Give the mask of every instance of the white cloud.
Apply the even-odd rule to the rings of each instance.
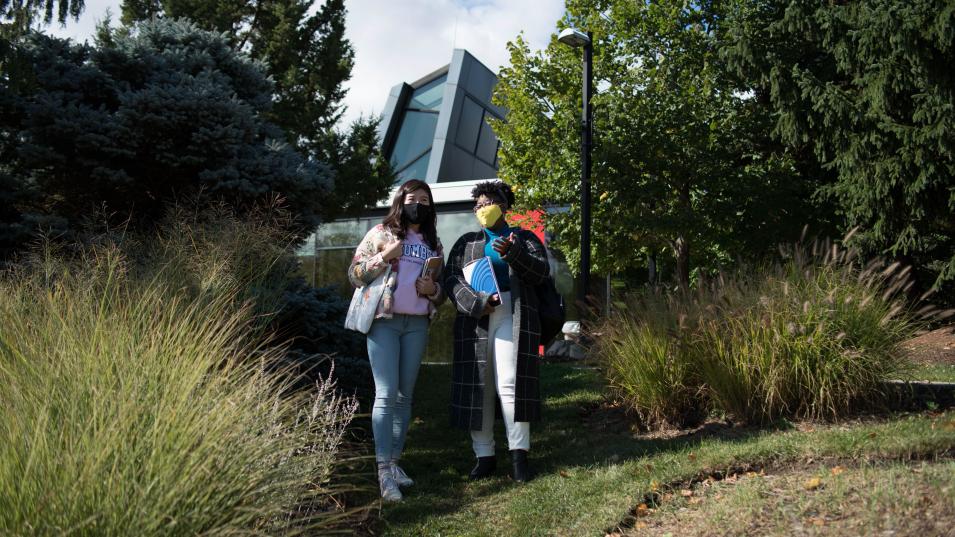
[[[442,0],[352,0],[346,3],[348,11],[346,34],[355,47],[356,59],[351,80],[347,84],[348,90],[346,120],[354,119],[360,114],[368,115],[381,113],[391,87],[402,82],[410,82],[450,62],[453,48],[464,48],[495,72],[510,62],[506,45],[522,31],[532,48],[544,48],[556,27],[556,23],[563,13],[563,0],[491,0],[482,2]]]
[[[65,26],[61,26],[56,22],[45,31],[58,37],[69,38],[81,42],[87,40],[91,41],[97,24],[105,18],[108,10],[110,11],[114,25],[118,24],[121,13],[121,0],[85,0],[85,8],[78,22],[68,20]]]
[[[464,48],[495,72],[509,63],[506,44],[522,32],[532,49],[543,48],[556,28],[556,21],[564,14],[563,0],[347,0],[346,34],[355,49],[355,65],[347,88],[345,121],[349,122],[361,115],[376,115],[381,113],[391,87],[401,82],[410,82],[450,62],[453,48]],[[86,9],[79,22],[69,22],[64,29],[56,25],[50,28],[51,33],[81,41],[93,35],[96,23],[105,17],[107,7],[112,11],[114,22],[120,17],[120,0],[86,0]]]

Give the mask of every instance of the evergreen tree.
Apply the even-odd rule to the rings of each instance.
[[[353,214],[385,196],[395,180],[385,159],[380,158],[378,144],[366,135],[377,127],[377,120],[362,119],[338,133],[333,132],[343,114],[344,84],[350,77],[354,62],[354,50],[345,36],[345,0],[328,0],[316,9],[314,0],[219,0],[212,2],[200,0],[123,0],[122,21],[127,24],[156,17],[187,18],[208,29],[224,33],[235,48],[262,62],[275,84],[275,103],[268,117],[285,131],[287,141],[308,157],[326,162],[337,172],[336,184],[349,185],[346,189],[335,189],[327,198],[328,206],[348,208],[341,214]],[[375,157],[376,164],[357,165],[357,160]]]
[[[241,212],[279,194],[303,231],[319,224],[333,180],[331,170],[320,162],[303,157],[284,141],[284,132],[264,119],[272,105],[273,86],[260,65],[235,52],[224,38],[184,21],[161,20],[136,26],[130,33],[113,35],[111,41],[97,46],[81,45],[39,34],[31,34],[19,43],[17,51],[30,67],[29,83],[0,86],[0,103],[5,103],[2,128],[5,156],[0,171],[32,196],[16,200],[19,214],[35,214],[39,218],[62,218],[72,227],[90,215],[104,210],[130,222],[136,228],[148,227],[160,219],[169,203],[176,199],[223,200]]]
[[[838,179],[821,191],[836,201],[847,219],[846,227],[860,226],[855,239],[872,253],[886,253],[915,265],[924,287],[955,284],[955,126],[955,75],[949,66],[955,61],[955,3],[935,0],[880,0],[836,2],[765,0],[739,1],[726,13],[730,31],[724,56],[734,69],[767,96],[775,117],[775,132],[787,145],[811,148],[819,164]]]
[[[688,286],[693,269],[713,269],[740,257],[756,258],[773,250],[778,243],[797,239],[807,221],[817,221],[809,199],[814,186],[800,176],[791,155],[769,137],[769,116],[736,77],[724,70],[719,59],[722,3],[669,0],[645,3],[615,0],[568,4],[568,14],[561,24],[593,32],[595,74],[593,180],[593,268],[596,273],[623,273],[666,251],[672,252],[671,267],[680,286]],[[571,211],[551,215],[548,225],[557,232],[557,243],[576,270],[578,263],[579,213],[579,128],[581,105],[581,53],[552,39],[546,50],[535,56],[520,37],[510,45],[512,67],[502,69],[495,102],[509,110],[507,121],[493,124],[502,142],[500,176],[517,185],[520,200],[529,205],[569,206]]]
[[[39,19],[47,26],[55,20],[61,24],[65,24],[68,19],[78,20],[80,15],[84,9],[84,0],[0,0],[0,39],[9,39],[26,33]]]

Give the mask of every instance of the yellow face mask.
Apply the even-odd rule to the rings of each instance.
[[[492,204],[478,209],[475,214],[478,221],[483,228],[488,228],[494,225],[501,217],[503,213],[500,207],[496,204]]]

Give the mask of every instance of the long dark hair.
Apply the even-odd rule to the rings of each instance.
[[[420,231],[425,241],[432,250],[437,250],[438,242],[436,227],[436,214],[433,195],[428,184],[418,179],[412,179],[407,181],[400,186],[393,199],[391,208],[383,220],[383,225],[399,238],[403,240],[406,236],[407,226],[402,217],[404,199],[407,194],[423,189],[428,194],[431,210],[431,218],[420,223]]]

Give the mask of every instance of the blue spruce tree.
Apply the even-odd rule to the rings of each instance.
[[[26,67],[24,76],[0,78],[0,149],[6,157],[0,167],[0,178],[33,196],[4,196],[15,205],[0,212],[4,220],[15,220],[18,213],[63,220],[73,228],[90,214],[104,212],[145,229],[161,218],[173,200],[225,201],[240,213],[274,197],[281,197],[301,230],[311,230],[320,223],[324,212],[323,201],[334,181],[329,166],[303,156],[287,143],[285,133],[266,119],[272,106],[273,84],[259,64],[236,52],[222,35],[201,30],[192,23],[165,19],[142,23],[128,32],[117,32],[93,46],[79,44],[33,33],[15,42],[16,53]]]

